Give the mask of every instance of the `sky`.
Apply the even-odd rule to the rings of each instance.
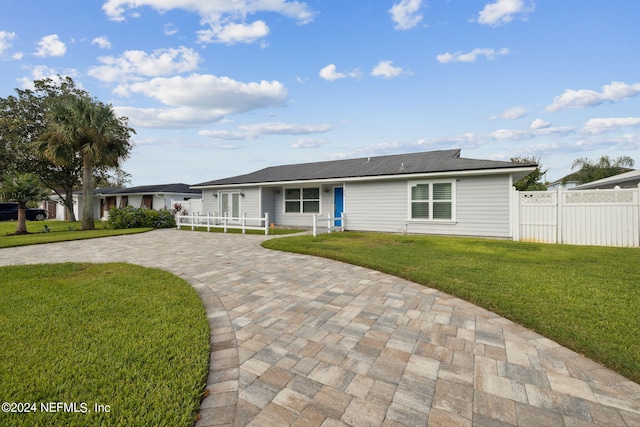
[[[132,176],[130,186],[184,182],[191,184],[248,173],[268,166],[457,148],[465,158],[504,160],[520,156],[538,158],[549,182],[569,174],[574,159],[629,156],[640,166],[640,2],[629,0],[285,0],[0,0],[0,98],[15,95],[15,89],[33,88],[33,80],[66,75],[99,100],[112,105],[117,116],[126,116],[135,130],[133,151],[122,167]]]

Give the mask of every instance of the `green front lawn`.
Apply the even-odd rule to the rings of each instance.
[[[0,248],[12,247],[44,243],[48,243],[72,240],[77,240],[137,233],[151,230],[151,228],[121,229],[107,229],[101,221],[95,221],[95,230],[85,231],[80,230],[81,226],[81,222],[76,222],[53,220],[47,220],[43,221],[27,221],[27,231],[32,234],[22,235],[12,235],[16,229],[16,221],[0,221]],[[50,230],[45,233],[45,226]]]
[[[636,248],[618,248],[541,244],[481,239],[346,232],[317,236],[296,236],[263,241],[263,247],[331,258],[389,273],[440,290],[476,304],[525,326],[614,370],[636,382],[640,382],[640,250]]]
[[[36,404],[28,407],[29,413],[0,413],[0,426],[109,426],[193,426],[208,372],[209,330],[204,308],[195,290],[185,281],[164,271],[120,263],[107,264],[58,264],[0,267],[0,401]],[[44,412],[52,406],[56,412]]]

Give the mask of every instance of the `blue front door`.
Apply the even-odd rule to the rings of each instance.
[[[344,204],[343,187],[334,187],[334,218],[340,218],[343,212]],[[342,226],[342,222],[339,220],[335,220],[335,226]]]

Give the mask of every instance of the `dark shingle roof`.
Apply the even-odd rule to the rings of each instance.
[[[100,188],[94,190],[94,195],[104,195],[127,194],[135,194],[168,193],[184,193],[201,194],[201,190],[192,189],[190,185],[182,183],[171,183],[173,184],[149,185],[132,187],[118,188]]]
[[[529,167],[538,165],[486,160],[480,160],[461,158],[459,149],[435,151],[372,157],[287,165],[270,167],[247,174],[195,184],[196,187],[219,185],[263,183],[345,178],[386,176],[407,174],[478,170]]]

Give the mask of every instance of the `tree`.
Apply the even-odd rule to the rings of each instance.
[[[42,185],[52,190],[66,207],[70,220],[75,221],[73,205],[73,191],[81,187],[82,181],[82,157],[77,154],[72,162],[68,161],[62,164],[42,155],[39,138],[46,132],[52,109],[68,95],[89,97],[89,93],[76,87],[75,82],[69,77],[58,77],[54,79],[50,78],[34,81],[34,89],[16,89],[16,95],[0,99],[0,175],[12,176],[18,173],[33,173],[39,177]],[[105,181],[121,181],[122,177],[128,175],[124,171],[116,169],[113,176],[113,169],[105,166],[96,166],[95,171],[95,178]]]
[[[593,161],[586,158],[575,159],[572,165],[572,170],[578,168],[577,172],[571,175],[571,177],[582,184],[595,181],[629,171],[634,165],[634,160],[628,156],[621,156],[616,159],[612,159],[608,156],[604,155],[597,160]]]
[[[76,88],[75,83],[70,77],[58,77],[56,81],[50,78],[34,81],[34,90],[24,90],[16,89],[16,95],[0,99],[0,173],[10,176],[21,173],[32,173],[38,176],[43,185],[49,188],[59,196],[62,202],[66,206],[71,220],[75,221],[72,195],[74,189],[79,188],[81,181],[81,159],[77,158],[75,162],[68,163],[64,166],[57,164],[42,156],[39,150],[39,146],[35,143],[47,127],[49,111],[66,95],[73,94],[80,96],[89,96],[86,91]]]
[[[116,117],[112,107],[88,96],[67,95],[51,110],[46,133],[41,136],[40,148],[43,155],[57,164],[66,165],[71,164],[79,156],[82,162],[83,209],[82,230],[94,229],[93,189],[94,173],[97,167],[119,168],[120,161],[128,157],[132,144],[129,136],[136,131],[127,126],[127,119],[123,117]]]
[[[511,162],[526,164],[536,164],[537,166],[535,170],[515,183],[514,186],[518,191],[542,191],[546,190],[546,185],[541,181],[546,174],[547,170],[542,171],[540,163],[540,158],[533,156],[529,157],[519,156],[510,159]]]
[[[2,183],[2,191],[3,199],[16,202],[18,203],[18,217],[15,235],[27,234],[26,219],[26,211],[28,202],[39,202],[47,198],[47,192],[40,184],[38,177],[32,174],[21,174],[11,177],[5,177]]]
[[[97,188],[104,188],[108,187],[113,188],[125,188],[127,184],[131,183],[131,175],[125,171],[119,168],[115,168],[113,174],[104,173],[103,171],[99,171],[94,177],[94,183]]]

